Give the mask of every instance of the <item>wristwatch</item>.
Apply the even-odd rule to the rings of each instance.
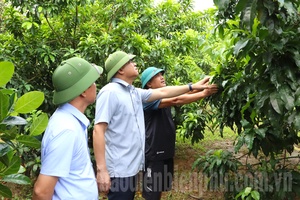
[[[188,83],[189,90],[192,91],[193,90],[192,85],[192,83]]]

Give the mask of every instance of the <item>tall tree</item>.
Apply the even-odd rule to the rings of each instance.
[[[214,74],[214,80],[220,87],[220,93],[211,97],[211,105],[218,109],[219,113],[218,120],[222,134],[224,127],[229,127],[238,134],[235,144],[235,152],[239,152],[244,145],[248,148],[247,156],[253,156],[258,159],[258,163],[252,165],[248,163],[243,168],[252,177],[245,175],[235,180],[246,187],[226,192],[236,194],[232,198],[239,193],[238,197],[250,195],[251,189],[259,191],[261,199],[291,199],[297,194],[299,195],[300,174],[296,164],[288,165],[287,160],[294,158],[287,155],[294,151],[294,145],[299,144],[300,138],[299,132],[300,128],[300,79],[300,57],[299,53],[300,47],[299,37],[300,33],[299,29],[300,19],[299,10],[300,2],[295,0],[213,0],[218,9],[216,16],[216,25],[215,34],[223,38],[223,42],[215,43],[215,48],[217,56]],[[236,165],[228,164],[226,159],[231,162],[233,158],[224,153],[216,151],[210,158],[204,157],[199,159],[196,165],[202,169],[207,170],[207,165],[211,169],[223,169],[236,173]],[[253,184],[245,185],[246,178],[256,183],[264,177],[252,176],[259,171],[269,176],[263,187],[254,188]],[[289,182],[289,188],[284,187],[282,180],[289,181],[286,176],[277,181],[276,176],[280,176],[290,174],[293,180]]]

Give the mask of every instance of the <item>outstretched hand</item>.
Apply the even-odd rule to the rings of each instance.
[[[212,85],[207,84],[207,88],[202,91],[202,92],[205,97],[210,96],[218,92],[218,86],[215,84],[210,84]]]
[[[207,84],[210,80],[210,77],[208,76],[206,76],[206,77],[199,81],[199,83],[205,85],[203,84]]]
[[[216,93],[218,90],[218,86],[215,84],[209,84],[210,78],[211,77],[206,77],[192,85],[192,88],[195,90],[201,90],[199,91],[208,90],[204,92],[206,92],[211,95],[212,94]]]

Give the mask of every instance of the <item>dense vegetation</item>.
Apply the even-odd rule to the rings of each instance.
[[[300,71],[299,41],[300,31],[298,27],[300,22],[299,11],[300,2],[296,0],[214,0],[217,9],[211,9],[204,12],[193,12],[191,0],[181,0],[177,2],[170,0],[164,1],[156,6],[152,0],[136,1],[80,0],[74,1],[58,0],[54,1],[16,0],[0,1],[0,61],[7,61],[5,66],[15,65],[13,76],[0,72],[3,77],[9,77],[7,81],[0,84],[1,107],[0,128],[3,145],[9,144],[11,153],[22,158],[21,164],[26,167],[26,176],[35,176],[39,169],[39,147],[25,144],[15,146],[15,138],[4,138],[3,134],[7,136],[13,132],[16,137],[32,136],[37,144],[43,130],[33,134],[28,127],[36,121],[41,122],[48,121],[44,114],[51,115],[55,108],[52,103],[52,89],[51,74],[61,61],[75,55],[102,66],[110,53],[120,49],[137,55],[136,61],[141,71],[150,66],[163,67],[166,71],[166,78],[169,85],[185,84],[189,82],[198,80],[208,74],[214,75],[213,81],[219,84],[220,92],[207,101],[202,101],[173,109],[178,134],[196,143],[205,137],[204,131],[207,127],[214,132],[218,127],[222,136],[223,127],[229,127],[238,134],[235,145],[235,153],[243,146],[247,146],[248,151],[245,156],[257,158],[259,164],[242,166],[233,153],[222,150],[211,152],[197,160],[194,167],[202,171],[212,178],[215,173],[228,173],[225,182],[238,182],[250,176],[241,176],[238,180],[233,175],[241,169],[259,181],[259,177],[253,175],[258,172],[266,172],[269,178],[268,186],[275,188],[277,175],[287,173],[292,175],[293,182],[290,188],[279,187],[278,191],[260,189],[252,184],[226,191],[225,195],[227,199],[234,198],[277,199],[292,198],[299,192],[300,182],[299,165],[286,166],[285,162],[293,151],[294,145],[299,143],[300,115],[300,83],[298,78]],[[46,97],[40,107],[36,107],[26,113],[10,112],[19,97],[33,91],[43,93]],[[17,124],[7,125],[2,121],[16,115],[29,120],[26,127]],[[93,107],[91,106],[86,114],[93,121]],[[105,74],[97,83],[99,88],[105,84]],[[212,185],[217,188],[223,187],[220,182]],[[3,196],[9,197],[11,193],[2,193]],[[136,80],[135,85],[140,86],[140,81]]]

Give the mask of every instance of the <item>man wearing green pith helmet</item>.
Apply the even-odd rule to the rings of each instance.
[[[145,152],[145,128],[142,102],[150,102],[159,99],[177,96],[192,90],[202,90],[211,86],[205,86],[200,82],[178,86],[168,86],[161,88],[148,90],[134,87],[132,83],[139,76],[137,65],[134,61],[135,55],[127,53],[123,51],[117,51],[109,55],[105,62],[105,68],[107,75],[107,80],[109,83],[104,86],[97,95],[95,121],[93,137],[93,145],[97,169],[97,179],[98,187],[101,192],[107,193],[109,200],[133,200],[135,194],[138,172],[144,169],[145,159],[144,150]]]
[[[96,96],[96,86],[95,82],[103,72],[102,68],[92,64],[81,58],[73,57],[61,63],[55,70],[52,77],[52,81],[54,86],[53,104],[58,105],[58,107],[51,117],[42,140],[41,155],[41,170],[34,187],[32,200],[48,199],[56,200],[60,199],[77,200],[98,200],[98,190],[95,175],[90,157],[87,138],[87,129],[90,123],[88,119],[84,114],[86,107],[95,102]]]
[[[151,102],[143,103],[144,112],[146,133],[145,156],[145,169],[143,177],[143,197],[147,200],[160,200],[163,191],[167,191],[171,190],[174,171],[174,162],[173,158],[175,154],[175,128],[171,111],[171,106],[179,106],[197,101],[216,93],[218,90],[217,86],[213,84],[211,87],[202,91],[190,91],[187,93],[176,97],[161,99]],[[166,87],[166,82],[163,75],[166,70],[154,67],[149,67],[143,71],[141,76],[142,88],[148,89],[152,89]],[[208,85],[210,78],[206,77],[200,81],[204,85]]]

